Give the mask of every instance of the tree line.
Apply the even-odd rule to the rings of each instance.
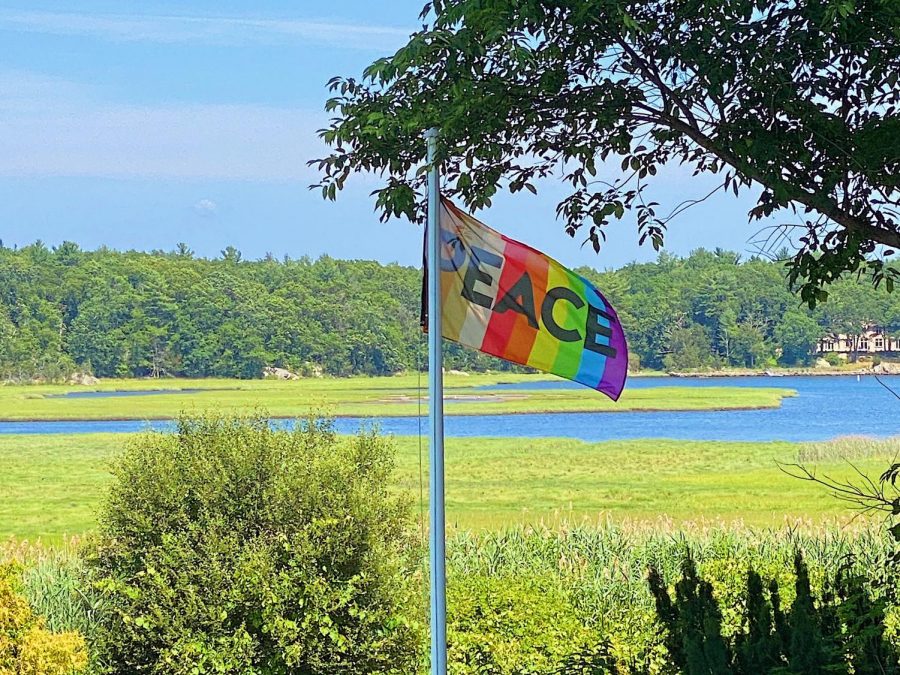
[[[70,241],[52,249],[40,242],[17,249],[0,247],[0,379],[61,379],[78,370],[102,377],[164,376],[256,378],[266,366],[278,366],[306,375],[384,375],[426,367],[425,341],[419,327],[421,272],[415,268],[374,262],[318,258],[246,260],[231,246],[215,259],[198,258],[183,244],[173,252],[85,251]],[[900,298],[849,277],[830,286],[828,300],[811,311],[788,288],[783,264],[757,258],[742,261],[735,252],[698,250],[684,259],[664,253],[653,263],[633,263],[614,271],[577,270],[600,287],[617,309],[629,339],[634,365],[652,369],[677,370],[726,366],[761,367],[810,363],[817,341],[831,333],[860,333],[869,322],[900,333]],[[516,367],[453,344],[446,345],[445,367],[460,370],[512,369]]]

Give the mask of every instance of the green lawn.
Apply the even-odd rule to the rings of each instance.
[[[837,458],[846,450],[857,466],[877,475],[900,447],[900,440],[866,444],[861,452],[851,443],[811,446],[782,443],[737,443],[648,440],[594,443],[557,439],[448,439],[446,452],[447,516],[452,527],[477,529],[494,528],[515,523],[559,524],[561,520],[604,519],[645,522],[668,518],[676,524],[701,521],[741,521],[752,525],[784,523],[785,518],[823,519],[851,517],[847,509],[816,486],[785,476],[777,467],[776,460],[792,461],[802,451],[808,457],[827,457],[818,461],[819,470],[837,476],[850,476],[851,468]],[[95,509],[103,493],[109,459],[128,439],[129,435],[0,436],[0,536],[57,541],[63,536],[81,534],[95,527]],[[398,438],[398,486],[411,494],[416,515],[419,509],[419,443],[417,438]]]
[[[413,416],[417,414],[420,389],[425,397],[426,380],[415,375],[377,378],[314,378],[295,381],[239,380],[112,380],[88,387],[53,385],[0,386],[0,420],[147,419],[172,418],[182,411],[216,410],[222,412],[246,411],[256,406],[277,417],[292,417],[318,410],[341,416]],[[791,389],[722,387],[686,388],[665,387],[627,390],[617,404],[590,389],[486,392],[475,390],[476,386],[505,382],[523,382],[549,379],[547,375],[447,375],[445,395],[458,400],[447,407],[447,414],[487,414],[506,413],[730,409],[778,407],[784,397],[796,395]],[[87,398],[69,399],[53,396],[70,392],[131,390],[202,390],[197,392],[115,398]]]

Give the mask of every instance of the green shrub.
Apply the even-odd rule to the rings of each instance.
[[[35,614],[16,583],[17,574],[10,565],[0,565],[0,675],[72,675],[83,672],[87,665],[87,653],[84,638],[76,632],[55,633],[46,629],[43,620]]]
[[[145,433],[130,443],[114,468],[114,481],[101,515],[101,541],[93,564],[110,608],[97,642],[111,672],[180,674],[227,673],[413,673],[422,639],[409,607],[415,600],[416,551],[410,539],[406,503],[388,489],[393,468],[391,444],[373,433],[349,439],[337,437],[328,421],[307,421],[292,431],[272,429],[263,416],[251,418],[202,417],[179,420],[176,433]]]
[[[824,360],[831,366],[835,367],[843,365],[846,363],[846,360],[836,353],[830,352],[824,355]]]
[[[448,587],[448,669],[456,675],[492,674],[497,675],[527,675],[560,672],[566,662],[591,649],[598,641],[594,632],[582,622],[570,600],[553,579],[537,576],[516,577],[510,576],[494,577],[473,575],[457,579]]]

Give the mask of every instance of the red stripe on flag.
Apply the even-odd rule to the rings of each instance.
[[[530,276],[534,293],[534,306],[537,319],[540,324],[541,307],[547,292],[549,262],[545,256],[527,247],[523,247],[526,253],[527,259],[526,266]],[[507,345],[507,358],[522,364],[527,364],[535,341],[539,331],[530,327],[525,317],[518,315],[521,320],[517,331]]]
[[[482,350],[505,359],[524,364],[528,359],[539,329],[530,326],[528,316],[511,308],[503,312],[492,312],[482,345]],[[530,285],[535,301],[533,306],[534,316],[539,322],[540,305],[546,292],[547,274],[548,264],[546,258],[530,249],[504,237],[506,244],[503,255],[505,259],[502,273],[499,281],[495,304],[500,302],[527,271],[530,278]],[[517,294],[517,300],[522,301],[521,295]]]

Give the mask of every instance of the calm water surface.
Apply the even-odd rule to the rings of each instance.
[[[185,389],[135,390],[93,391],[79,391],[47,395],[46,398],[76,399],[92,399],[111,398],[134,397],[163,395],[184,394],[191,394],[209,391],[222,391],[219,389],[203,389],[189,388]]]
[[[591,441],[643,438],[752,441],[784,440],[789,441],[824,440],[846,435],[900,436],[900,401],[870,376],[815,377],[755,377],[692,379],[684,378],[632,378],[627,388],[732,386],[741,387],[780,387],[797,390],[799,396],[785,399],[780,409],[745,411],[703,411],[681,412],[520,414],[447,417],[445,423],[447,437],[568,437]],[[0,422],[0,434],[63,434],[105,432],[133,432],[148,428],[172,428],[169,422],[111,421],[62,421],[58,422]],[[376,424],[385,432],[400,435],[414,435],[427,430],[427,421],[416,418],[343,418],[336,421],[337,430],[345,434]],[[572,389],[584,388],[564,381],[549,381],[497,385],[480,388],[486,391]],[[888,385],[900,393],[900,376],[881,378]],[[278,425],[291,426],[291,421],[278,421]],[[585,390],[586,397],[600,395]]]

